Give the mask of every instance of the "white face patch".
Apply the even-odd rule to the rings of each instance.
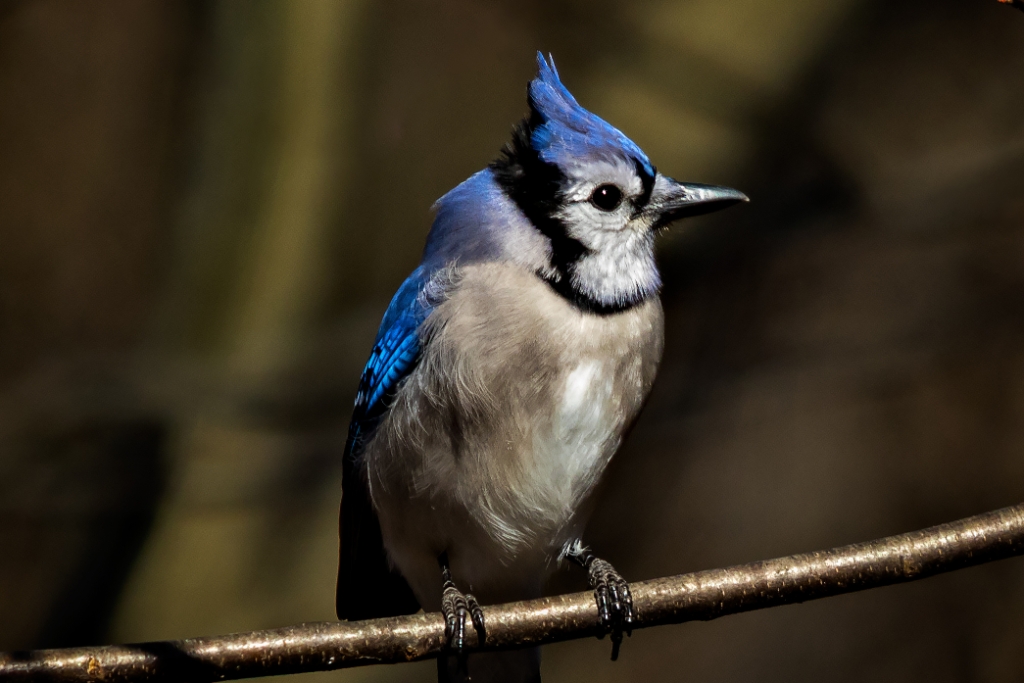
[[[634,168],[623,159],[612,160],[598,159],[577,162],[565,170],[569,183],[561,190],[568,203],[587,202],[595,189],[604,184],[616,184],[626,197],[635,197],[641,194],[643,190],[642,183]]]
[[[568,185],[563,189],[564,205],[555,215],[565,227],[567,235],[582,244],[587,250],[572,266],[569,275],[572,288],[599,304],[612,307],[625,306],[641,301],[657,292],[661,284],[654,257],[654,237],[649,216],[635,213],[635,202],[645,190],[635,168],[622,159],[612,161],[600,159],[577,163],[567,169]],[[595,189],[606,184],[616,185],[623,194],[621,203],[612,211],[604,211],[589,201]]]
[[[570,275],[573,288],[605,306],[618,307],[637,303],[657,293],[662,285],[655,261],[653,248],[654,234],[649,231],[642,235],[633,234],[627,239],[614,242],[583,256],[574,266]]]

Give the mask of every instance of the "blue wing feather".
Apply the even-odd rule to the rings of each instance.
[[[341,552],[338,577],[337,610],[339,618],[353,620],[413,613],[419,609],[419,604],[402,576],[393,569],[388,562],[377,517],[369,496],[365,471],[359,456],[401,382],[415,367],[420,355],[419,329],[432,308],[423,292],[430,282],[430,272],[422,266],[412,274],[398,290],[384,316],[371,353],[362,375],[351,422],[343,462],[343,491],[341,515]]]
[[[393,298],[386,312],[372,350],[361,377],[350,431],[355,428],[357,435],[365,436],[388,407],[388,402],[401,381],[413,370],[419,357],[420,349],[419,329],[432,308],[422,295],[430,276],[420,267],[405,281]]]

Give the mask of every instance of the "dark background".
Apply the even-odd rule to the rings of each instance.
[[[991,0],[717,0],[614,2],[353,1],[178,2],[7,0],[0,5],[0,650],[193,636],[332,618],[341,449],[357,378],[389,296],[418,259],[435,199],[493,158],[523,111],[536,49],[553,52],[565,82],[581,102],[629,134],[672,177],[740,187],[752,204],[678,226],[660,245],[668,328],[664,365],[646,413],[610,472],[589,540],[630,579],[649,578],[867,540],[1019,502],[1024,495],[1024,16]],[[1019,681],[1024,675],[1024,563],[1013,560],[901,587],[635,634],[612,665],[607,641],[577,641],[545,649],[548,681]],[[434,666],[426,663],[308,676],[302,680],[431,680]],[[568,570],[551,590],[581,589],[583,577]]]

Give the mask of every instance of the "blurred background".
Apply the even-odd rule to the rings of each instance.
[[[1024,491],[1024,16],[990,0],[645,0],[641,2],[418,0],[107,1],[9,0],[0,5],[0,650],[188,637],[333,619],[341,451],[358,377],[389,296],[418,261],[435,199],[493,159],[523,112],[536,49],[553,52],[565,82],[583,104],[625,131],[672,177],[740,187],[752,204],[678,226],[660,245],[668,329],[664,365],[646,413],[612,467],[588,539],[630,579],[639,580],[867,540],[1021,502]],[[1024,673],[1024,561],[1017,559],[904,586],[722,619],[637,632],[612,665],[607,641],[579,641],[545,648],[547,681],[1019,681]],[[432,681],[433,662],[302,676],[303,681]],[[550,590],[583,590],[581,573],[566,570]]]

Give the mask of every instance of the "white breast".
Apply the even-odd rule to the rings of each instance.
[[[560,392],[555,395],[557,403],[553,408],[549,430],[541,430],[535,435],[534,452],[538,467],[537,485],[546,489],[551,514],[565,523],[581,501],[592,491],[605,467],[618,446],[623,425],[623,416],[619,414],[615,391],[614,364],[607,364],[595,359],[584,359],[564,375]]]
[[[388,551],[421,600],[436,598],[437,552],[447,549],[455,571],[479,594],[506,599],[529,597],[531,591],[508,588],[515,577],[543,578],[566,541],[580,534],[590,509],[590,495],[650,389],[661,352],[662,314],[656,298],[618,315],[596,316],[579,311],[534,275],[516,267],[490,264],[487,268],[468,266],[460,271],[459,287],[431,315],[428,331],[431,336],[416,369],[403,384],[365,454],[373,498]]]

